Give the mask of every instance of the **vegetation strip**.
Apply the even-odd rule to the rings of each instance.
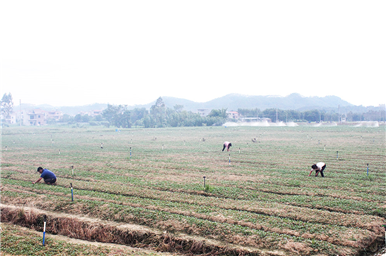
[[[370,235],[370,233],[366,234],[359,235],[359,230],[348,230],[344,233],[352,234],[351,239],[353,239],[355,234],[355,240],[347,240],[340,238],[329,237],[329,232],[333,231],[335,233],[333,226],[328,229],[326,235],[308,234],[303,232],[299,233],[294,230],[271,228],[263,226],[259,224],[255,224],[242,221],[236,221],[222,217],[210,216],[190,212],[190,213],[179,211],[169,211],[171,210],[159,207],[150,207],[149,210],[155,210],[159,212],[169,212],[175,214],[189,216],[197,218],[205,219],[211,221],[230,224],[243,226],[254,229],[258,229],[263,230],[266,232],[274,232],[280,234],[286,234],[291,236],[295,236],[305,238],[310,238],[319,240],[324,241],[338,245],[351,246],[361,248],[368,243],[367,237],[376,237],[375,234]],[[120,201],[119,205],[129,205],[127,206],[147,208],[141,205],[126,203],[121,203]],[[114,200],[105,200],[107,201],[100,200],[101,202],[108,203],[115,203]],[[88,201],[95,201],[94,198],[88,197],[83,197]],[[5,201],[7,201],[7,198],[5,194]],[[52,198],[57,202],[59,200]],[[82,197],[78,198],[82,200]],[[39,201],[36,205],[39,205]],[[61,208],[62,210],[66,208]],[[87,211],[83,213],[88,213]]]
[[[310,201],[309,197],[297,197],[291,196],[280,199],[276,198],[261,198],[253,196],[253,202],[266,202],[268,201],[300,207],[340,213],[366,215],[371,214],[383,216],[382,212],[375,211],[372,209],[367,209],[367,204],[362,203],[364,210],[353,210],[352,208],[358,209],[360,202],[354,201],[348,201],[343,200],[339,201],[323,201],[319,200],[315,201]],[[150,193],[143,193],[145,188],[138,189],[138,187],[130,186],[126,186],[123,184],[111,184],[105,183],[102,190],[97,184],[86,184],[78,183],[78,190],[89,190],[126,196],[134,196],[144,198],[154,198],[151,192],[155,189],[147,189]],[[202,191],[190,190],[182,190],[164,189],[159,191],[171,192],[168,195],[173,195],[173,192],[177,192],[180,194],[186,194],[216,198],[229,199],[233,200],[237,199],[242,200],[246,200],[235,192],[234,194],[238,196],[222,196],[222,194],[228,191],[219,191],[215,194]],[[342,209],[341,205],[345,206],[346,203],[349,203],[349,209]],[[25,180],[19,177],[15,178],[9,177],[8,179],[19,180]],[[328,206],[328,204],[334,203],[333,207]],[[180,201],[179,197],[171,200],[175,200]],[[130,187],[131,192],[127,193]],[[296,201],[296,199],[301,201],[300,203]],[[327,205],[322,204],[327,203]]]
[[[87,196],[78,196],[79,199],[104,202],[146,209],[172,213],[211,221],[216,222],[232,224],[236,224],[242,226],[260,230],[293,236],[307,238],[313,238],[328,242],[333,244],[356,247],[362,247],[359,241],[365,237],[369,236],[372,232],[366,232],[356,229],[348,229],[344,232],[352,234],[350,240],[339,238],[330,237],[328,233],[334,233],[338,231],[333,226],[325,227],[321,225],[314,228],[320,230],[315,234],[313,234],[298,230],[293,230],[286,228],[279,229],[274,227],[266,226],[260,223],[253,223],[243,220],[236,220],[222,216],[212,216],[189,211],[177,210],[156,206],[149,206],[133,203],[125,203],[113,200],[109,200]],[[297,221],[296,225],[303,226],[307,225],[307,223],[302,223],[301,221]],[[280,222],[280,218],[275,219],[271,217],[275,223]],[[49,193],[59,196],[64,196],[60,193]],[[324,234],[320,235],[324,229],[329,231]],[[6,197],[4,201],[8,201]],[[355,237],[355,240],[351,240]],[[18,190],[17,190],[19,192],[23,192]]]
[[[9,222],[26,227],[33,228],[39,231],[42,230],[41,226],[43,215],[47,215],[47,232],[54,234],[58,234],[75,238],[106,243],[112,243],[125,244],[141,248],[151,248],[160,251],[176,252],[186,254],[204,254],[208,253],[212,254],[243,255],[241,254],[256,255],[280,255],[283,253],[269,252],[265,252],[257,249],[245,248],[238,246],[233,248],[209,242],[203,239],[195,239],[191,237],[180,238],[168,233],[148,229],[125,225],[121,225],[111,222],[102,221],[97,219],[92,219],[63,214],[57,214],[45,211],[23,207],[16,207],[1,204],[1,217],[3,222]]]
[[[309,210],[306,212],[304,208],[282,204],[245,201],[231,199],[213,198],[206,200],[196,200],[188,195],[181,194],[175,195],[171,192],[167,192],[163,195],[139,192],[138,193],[128,194],[114,193],[103,190],[102,191],[96,190],[82,189],[79,191],[90,191],[109,194],[113,196],[130,197],[136,197],[146,199],[163,200],[178,203],[185,203],[195,205],[218,207],[222,209],[229,210],[243,211],[270,216],[274,216],[314,223],[320,223],[338,225],[349,227],[355,227],[372,230],[383,220],[378,217],[362,215],[326,212],[317,209]],[[362,219],[365,218],[371,223],[362,224]],[[56,189],[52,187],[47,187],[47,189]],[[37,193],[45,193],[37,190]],[[271,211],[273,207],[276,211]],[[27,185],[31,187],[33,185]]]

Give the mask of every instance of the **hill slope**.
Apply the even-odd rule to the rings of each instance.
[[[172,108],[175,104],[183,105],[185,110],[189,110],[194,111],[200,108],[217,109],[225,108],[229,110],[236,110],[240,108],[248,108],[246,109],[258,108],[262,110],[269,108],[277,108],[285,110],[314,109],[325,109],[343,107],[349,107],[354,105],[336,96],[316,97],[303,97],[299,94],[294,93],[285,97],[275,96],[249,96],[238,94],[229,94],[204,103],[198,103],[186,100],[170,97],[162,97],[167,107]]]
[[[360,106],[356,106],[336,96],[314,97],[304,97],[296,93],[294,93],[285,97],[277,96],[252,96],[237,94],[229,94],[212,100],[207,102],[196,102],[189,100],[174,97],[162,96],[163,101],[167,107],[172,109],[176,105],[184,105],[184,110],[196,112],[199,109],[224,109],[237,111],[239,109],[252,109],[257,108],[261,110],[272,108],[278,108],[284,110],[309,110],[313,109],[328,110],[337,110],[339,105],[342,112],[353,110],[354,108],[356,112],[367,111],[365,107]],[[58,110],[70,115],[75,115],[81,112],[85,112],[93,110],[101,110],[106,108],[108,104],[96,104],[81,106],[69,106],[55,107],[47,105],[37,105],[39,106],[25,104],[21,105],[23,109],[29,109],[40,108],[46,110]],[[150,109],[151,106],[155,104],[156,99],[148,104],[127,106],[129,109],[140,108]],[[15,111],[19,110],[19,106],[15,106]]]

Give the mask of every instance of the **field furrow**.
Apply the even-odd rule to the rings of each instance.
[[[78,129],[41,127],[37,128],[22,127],[3,130],[3,145],[7,145],[7,150],[2,152],[1,186],[2,220],[41,231],[41,218],[45,213],[52,222],[48,232],[60,234],[81,239],[129,245],[135,247],[180,254],[265,255],[365,255],[369,252],[374,252],[382,245],[384,232],[382,225],[386,223],[386,172],[384,135],[384,127],[368,128],[355,128],[347,126],[325,127],[300,126],[296,127],[243,127],[225,128],[219,127],[144,129],[123,129],[119,132],[106,128]],[[36,171],[38,165],[52,170],[58,177],[57,185],[31,184],[39,177]],[[326,162],[325,177],[308,176],[312,164],[320,161]],[[230,152],[222,152],[222,143],[225,139],[231,141],[233,145]],[[73,187],[74,202],[71,199],[70,183]]]

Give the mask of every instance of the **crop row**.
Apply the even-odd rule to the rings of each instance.
[[[290,241],[302,243],[306,246],[317,249],[321,252],[328,253],[339,253],[339,251],[353,250],[352,248],[363,246],[362,241],[354,242],[358,236],[351,236],[352,241],[343,241],[343,245],[338,245],[312,237],[306,238],[298,236],[278,233],[270,231],[266,231],[258,225],[240,225],[238,220],[233,223],[213,221],[216,218],[198,218],[195,216],[187,216],[180,213],[173,213],[169,212],[164,209],[149,209],[142,207],[126,205],[89,199],[78,199],[74,204],[60,196],[51,195],[40,199],[34,203],[35,207],[41,207],[45,209],[69,213],[86,215],[104,220],[115,221],[127,223],[133,223],[168,231],[172,233],[184,233],[194,235],[199,235],[211,239],[247,246],[253,246],[261,248],[279,249],[284,244]],[[11,201],[12,193],[7,193],[4,197],[4,202]],[[12,196],[17,197],[18,202],[23,203],[16,193]],[[329,240],[339,244],[339,240],[333,238]]]
[[[325,209],[331,211],[350,213],[371,214],[385,216],[385,208],[383,208],[383,195],[359,196],[351,192],[347,195],[339,191],[330,190],[331,193],[322,193],[320,189],[314,189],[317,191],[312,191],[312,187],[308,192],[306,188],[296,188],[291,194],[291,189],[282,190],[282,188],[277,190],[274,188],[281,188],[275,185],[270,186],[266,185],[261,187],[257,184],[251,183],[243,186],[233,183],[233,185],[216,183],[212,181],[209,195],[213,197],[237,199],[269,202],[284,203],[296,206],[319,209]],[[105,188],[109,187],[112,192],[117,191],[124,193],[132,188],[126,186],[135,186],[142,189],[147,189],[150,191],[158,190],[171,191],[176,191],[185,193],[198,194],[202,192],[202,184],[195,182],[182,184],[170,181],[161,181],[148,180],[123,175],[111,175],[101,174],[101,177],[87,181],[78,180],[76,185],[84,189],[91,189],[99,190],[101,182]],[[14,179],[20,179],[20,175],[16,172],[10,172],[8,177]],[[68,178],[68,184],[72,182],[72,178],[63,176],[60,184]],[[32,174],[24,174],[23,177],[33,179]],[[362,197],[370,199],[362,199]]]
[[[198,194],[190,194],[182,192],[162,191],[146,188],[134,186],[125,186],[114,184],[104,184],[103,187],[97,185],[93,186],[88,182],[78,183],[75,189],[77,194],[87,196],[100,197],[103,199],[119,198],[120,201],[125,202],[138,199],[141,200],[149,200],[154,202],[154,204],[163,203],[171,203],[176,204],[176,208],[179,204],[190,205],[195,205],[206,208],[213,207],[213,213],[218,209],[231,210],[248,212],[265,216],[273,216],[287,218],[294,220],[300,220],[305,222],[338,225],[349,227],[356,227],[366,229],[372,229],[372,223],[377,223],[383,219],[375,216],[366,215],[350,214],[292,206],[291,204],[284,204],[275,202],[251,200],[245,200],[207,196],[202,196],[206,193]],[[23,184],[23,189],[32,188],[34,187],[27,181],[4,179],[4,184],[9,184],[15,186],[19,184]],[[43,189],[46,191],[68,193],[69,189],[58,185],[54,187],[48,186],[39,186],[39,189]]]

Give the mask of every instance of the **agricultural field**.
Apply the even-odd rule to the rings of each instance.
[[[7,255],[39,254],[44,255],[50,251],[59,252],[63,255],[300,255],[374,255],[384,244],[386,217],[385,127],[323,126],[302,125],[294,127],[212,127],[141,129],[90,128],[42,127],[10,127],[2,129],[1,188],[2,254]],[[40,166],[52,170],[58,177],[57,186],[31,183],[40,177],[36,170]],[[308,176],[311,165],[320,161],[326,163],[325,177]],[[73,245],[57,239],[58,235],[71,239],[98,242],[98,246],[80,243]],[[47,217],[47,245],[42,247],[43,216]],[[223,141],[230,141],[233,146],[229,152],[221,152]],[[73,200],[70,183],[73,187]]]

